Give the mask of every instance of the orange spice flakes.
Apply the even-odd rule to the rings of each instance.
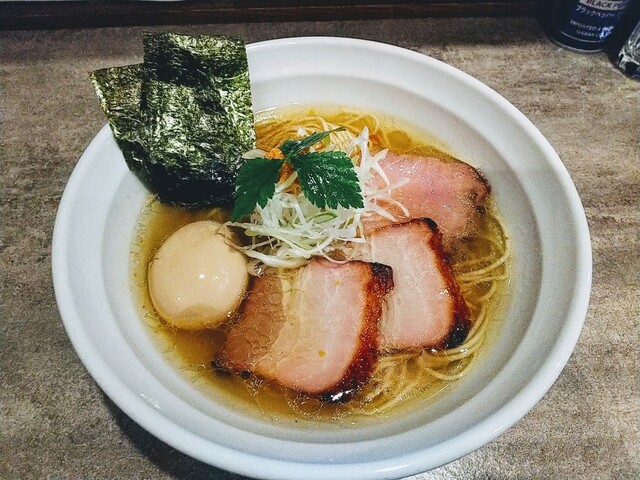
[[[265,154],[265,158],[270,159],[284,159],[284,154],[279,148],[275,147],[273,148],[272,148]]]
[[[295,171],[291,165],[287,162],[284,162],[280,170],[278,181],[278,183],[282,183],[288,179]],[[277,160],[284,159],[284,154],[279,148],[273,147],[265,154],[265,158]],[[299,184],[296,180],[292,185],[287,188],[287,192],[295,194],[299,194],[301,190]]]
[[[286,161],[281,168],[279,176],[278,183],[282,183],[288,179],[295,171],[293,167]],[[301,189],[297,179],[285,190],[288,192],[296,195],[300,193]]]

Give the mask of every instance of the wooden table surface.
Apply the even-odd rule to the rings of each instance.
[[[640,84],[623,76],[604,54],[582,55],[563,50],[547,40],[534,18],[501,18],[364,20],[360,21],[243,23],[169,27],[162,30],[240,36],[248,42],[288,36],[331,35],[371,39],[410,48],[444,61],[472,75],[499,92],[529,117],[556,149],[574,181],[585,208],[593,243],[594,273],[591,301],[585,325],[575,351],[559,379],[538,405],[517,424],[488,445],[456,461],[413,479],[467,478],[640,478],[639,403],[639,242]],[[111,402],[88,375],[67,338],[55,302],[51,274],[51,236],[60,196],[79,156],[105,122],[86,72],[111,65],[134,63],[142,58],[141,27],[98,29],[0,32],[1,198],[0,264],[2,269],[0,340],[0,479],[158,478],[199,479],[237,479],[242,477],[207,466],[180,453],[146,433]]]

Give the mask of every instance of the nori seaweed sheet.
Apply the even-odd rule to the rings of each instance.
[[[160,200],[190,207],[220,206],[230,208],[233,204],[234,184],[238,169],[243,162],[241,154],[255,147],[248,65],[243,41],[217,36],[191,36],[166,33],[144,33],[144,64],[95,71],[91,76],[107,118],[129,167]]]
[[[138,174],[142,171],[147,160],[145,127],[140,107],[143,73],[142,64],[108,68],[95,71],[90,74],[95,90],[112,131],[121,149],[127,165],[134,173]]]

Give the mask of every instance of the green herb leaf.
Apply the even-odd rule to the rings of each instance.
[[[280,160],[268,159],[259,157],[248,161],[240,168],[236,179],[235,202],[231,218],[232,221],[237,221],[242,217],[251,214],[257,205],[264,207],[275,192],[275,186],[278,180],[280,170],[285,160]]]
[[[314,145],[330,135],[331,133],[345,130],[345,128],[341,127],[330,131],[325,131],[317,132],[298,140],[287,140],[279,147],[285,156],[298,153]]]
[[[344,152],[338,151],[329,151],[325,152],[311,152],[305,155],[290,155],[287,159],[292,165],[297,173],[302,190],[309,201],[318,207],[323,208],[328,207],[334,209],[340,205],[345,208],[353,207],[360,208],[364,206],[361,189],[352,162]]]
[[[344,152],[338,151],[312,152],[304,153],[304,150],[328,137],[330,133],[345,129],[339,128],[331,131],[318,132],[298,140],[290,140],[283,142],[280,148],[286,158],[279,160],[257,158],[246,163],[240,168],[236,181],[235,204],[232,214],[232,221],[236,221],[242,217],[253,212],[257,205],[264,207],[275,192],[275,186],[279,177],[279,171],[285,162],[291,165],[297,174],[302,191],[309,201],[317,207],[335,209],[339,206],[346,207],[362,208],[364,204],[359,182],[351,160]]]

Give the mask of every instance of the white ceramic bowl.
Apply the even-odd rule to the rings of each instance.
[[[218,467],[254,477],[286,479],[360,479],[397,478],[431,469],[460,457],[489,442],[524,416],[556,380],[576,344],[586,313],[591,281],[591,251],[586,219],[573,183],[555,152],[541,134],[515,107],[482,83],[445,64],[418,53],[383,44],[340,38],[290,38],[248,45],[248,52],[255,110],[294,104],[350,106],[390,113],[422,127],[488,176],[514,248],[514,293],[501,334],[476,370],[430,407],[395,420],[357,427],[303,428],[252,418],[203,394],[165,362],[139,318],[130,290],[129,255],[133,232],[146,192],[127,168],[107,126],[100,131],[81,158],[70,179],[59,208],[53,240],[53,272],[57,301],[67,332],[83,363],[103,390],[130,417],[158,438],[191,456]]]

